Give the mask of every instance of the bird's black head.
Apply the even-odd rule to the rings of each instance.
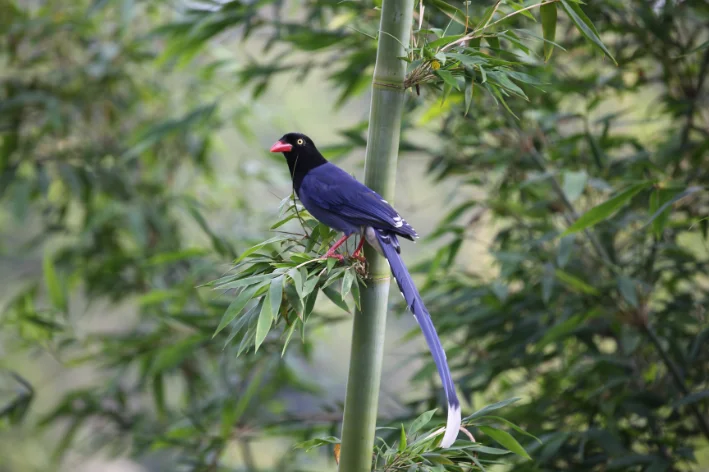
[[[276,142],[270,149],[271,152],[282,152],[286,159],[291,173],[296,191],[298,191],[303,177],[311,170],[327,162],[318,150],[312,140],[306,135],[299,133],[287,133]]]

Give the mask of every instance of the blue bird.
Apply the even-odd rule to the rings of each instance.
[[[327,252],[323,258],[335,257],[342,260],[343,256],[335,252],[350,236],[356,233],[362,236],[353,256],[360,257],[360,251],[365,240],[387,259],[394,277],[407,304],[418,323],[431,352],[445,391],[448,407],[447,424],[441,447],[448,449],[456,439],[461,423],[461,409],[444,351],[428,311],[400,255],[399,236],[411,240],[418,237],[416,232],[381,196],[323,157],[309,137],[299,133],[288,133],[273,145],[269,151],[283,153],[289,167],[295,192],[302,203],[312,216],[324,224],[345,234]]]

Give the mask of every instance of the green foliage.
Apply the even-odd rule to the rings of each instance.
[[[477,443],[461,439],[451,451],[436,449],[439,425],[431,410],[440,404],[429,359],[413,379],[427,388],[406,402],[406,413],[381,428],[374,461],[381,470],[469,470],[502,459],[519,471],[680,471],[706,467],[708,376],[707,282],[709,211],[706,118],[709,10],[699,1],[521,2],[517,1],[447,2],[436,0],[418,4],[413,47],[407,52],[409,93],[400,150],[427,158],[431,175],[455,191],[455,202],[426,241],[438,246],[416,269],[422,276],[425,301],[445,342],[465,414],[501,397],[522,396],[524,402],[491,404],[465,419]],[[180,171],[214,182],[221,177],[210,167],[220,151],[216,134],[225,123],[246,135],[251,104],[231,109],[224,98],[245,89],[257,100],[281,74],[297,79],[321,72],[339,93],[339,106],[368,88],[374,63],[380,2],[232,2],[174,9],[170,2],[45,2],[38,7],[0,0],[0,202],[0,252],[35,257],[41,270],[20,281],[2,308],[2,345],[49,352],[66,366],[89,366],[101,372],[101,382],[54,399],[51,412],[39,419],[31,414],[39,386],[4,358],[0,367],[0,445],[17,436],[17,424],[40,425],[60,434],[44,440],[59,457],[90,437],[89,451],[103,447],[138,458],[164,451],[172,470],[255,470],[251,443],[257,436],[307,442],[304,448],[337,443],[339,407],[307,416],[284,406],[286,392],[315,398],[319,390],[290,361],[309,358],[313,347],[307,330],[351,316],[319,313],[320,292],[342,310],[351,310],[361,283],[359,265],[317,260],[335,236],[286,198],[273,232],[288,230],[301,220],[302,234],[282,234],[267,242],[240,224],[226,238],[205,206],[180,184]],[[83,298],[92,303],[129,303],[130,317],[117,332],[86,329],[80,315]],[[272,455],[274,470],[314,470],[311,453],[292,449]],[[239,66],[210,51],[225,34],[246,44],[251,58]],[[341,142],[324,150],[329,158],[361,149],[366,122],[341,131]],[[242,180],[227,200],[248,217],[248,186]],[[229,458],[234,447],[242,451],[243,467]],[[231,271],[219,279],[224,264],[235,262]],[[494,410],[507,405],[504,420]]]
[[[462,424],[470,441],[458,441],[450,448],[443,450],[435,448],[442,436],[443,428],[437,427],[427,428],[436,410],[426,411],[411,421],[407,428],[402,423],[400,428],[379,428],[379,430],[399,430],[398,442],[388,444],[384,438],[378,437],[374,448],[372,470],[397,471],[456,471],[477,468],[484,471],[486,466],[501,464],[500,457],[512,453],[527,459],[531,458],[514,436],[501,427],[508,427],[522,434],[527,434],[514,424],[499,417],[485,416],[485,412],[496,410],[519,399],[511,399],[495,404],[486,406],[465,420]],[[294,447],[309,450],[324,446],[341,444],[337,437],[326,437],[313,439],[299,443]],[[496,441],[502,448],[483,445],[475,440],[475,436],[481,437],[480,433]]]
[[[270,330],[281,323],[285,324],[282,352],[285,352],[295,330],[305,339],[305,327],[313,311],[318,295],[322,292],[334,303],[347,312],[351,311],[348,299],[355,305],[359,305],[359,287],[364,266],[357,260],[354,264],[336,265],[336,259],[332,258],[326,260],[321,257],[333,242],[336,233],[310,216],[299,204],[294,203],[290,196],[282,203],[283,217],[271,227],[278,228],[287,222],[297,218],[303,226],[305,234],[287,233],[264,241],[244,251],[237,260],[232,273],[210,283],[214,289],[227,292],[233,289],[238,290],[238,294],[232,298],[216,329],[214,336],[229,326],[230,330],[226,343],[240,342],[237,355],[248,351],[252,345],[255,351],[264,343]],[[339,290],[330,287],[337,282]]]

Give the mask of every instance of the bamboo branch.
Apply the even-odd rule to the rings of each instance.
[[[370,268],[366,287],[361,292],[361,309],[355,314],[352,338],[352,346],[342,431],[342,443],[340,465],[340,472],[370,472],[372,465],[372,456],[377,415],[390,277],[388,263],[368,245],[364,250]],[[400,132],[405,96],[406,63],[398,57],[405,56],[409,44],[414,6],[414,0],[383,0],[376,62],[373,80],[365,169],[365,183],[389,201],[393,201]]]

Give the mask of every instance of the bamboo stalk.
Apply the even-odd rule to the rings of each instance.
[[[371,248],[367,246],[365,253],[369,266],[368,286],[361,291],[361,310],[357,311],[354,319],[351,354],[342,433],[342,445],[339,471],[344,472],[371,472],[383,353],[390,275],[388,263]],[[377,56],[373,80],[365,169],[365,183],[389,201],[393,201],[401,123],[405,98],[404,82],[406,73],[406,63],[397,57],[405,56],[409,42],[415,0],[383,0]]]

